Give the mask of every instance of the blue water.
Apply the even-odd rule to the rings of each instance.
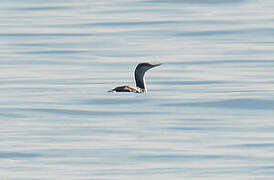
[[[96,179],[219,179],[274,179],[274,174],[274,38],[274,2],[267,0],[158,0],[115,0],[109,1],[43,0],[2,0],[0,10],[0,140],[0,179],[8,180],[69,179],[85,180]],[[163,65],[149,71],[146,75],[148,94],[119,93],[105,93],[110,89],[118,85],[134,85],[133,71],[137,63],[144,62],[163,63]]]

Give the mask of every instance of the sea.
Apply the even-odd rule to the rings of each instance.
[[[70,0],[0,0],[0,180],[7,180],[183,180],[274,180],[274,1],[267,0]],[[134,70],[137,64],[142,62],[163,64],[150,70],[145,75],[148,92],[143,94],[129,93],[110,93],[106,91],[120,85],[134,85]]]

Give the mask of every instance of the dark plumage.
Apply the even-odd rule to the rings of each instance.
[[[157,64],[153,65],[149,63],[141,63],[139,64],[138,64],[135,70],[134,74],[135,78],[136,88],[135,87],[125,86],[119,86],[108,91],[109,92],[127,92],[142,93],[146,92],[146,87],[144,77],[146,71],[154,67],[160,66],[162,64]]]

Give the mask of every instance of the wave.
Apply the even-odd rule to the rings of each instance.
[[[237,109],[257,110],[273,110],[274,108],[274,100],[258,99],[233,99],[229,100],[212,101],[202,102],[197,102],[183,103],[179,103],[161,104],[164,106],[176,106],[195,107],[216,108],[220,108]]]

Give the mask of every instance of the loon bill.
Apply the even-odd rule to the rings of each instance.
[[[162,65],[160,64],[153,64],[155,65],[148,63],[139,63],[136,68],[134,73],[135,79],[136,87],[126,86],[119,86],[108,91],[109,92],[130,92],[139,93],[143,93],[147,92],[146,87],[145,81],[144,78],[145,72],[150,69]]]

